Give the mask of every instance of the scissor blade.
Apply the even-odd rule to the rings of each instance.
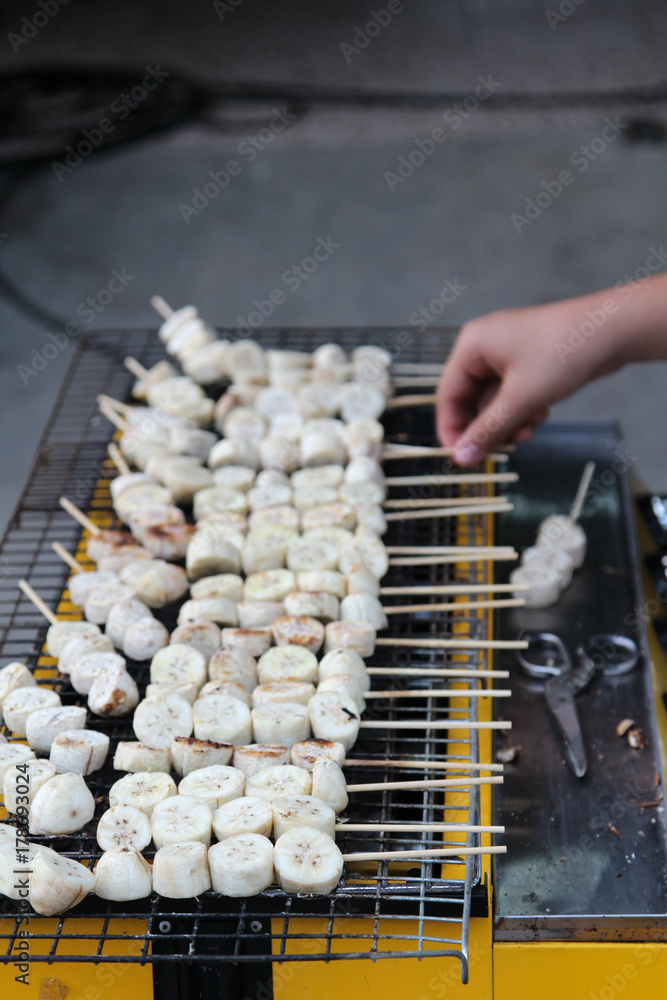
[[[567,758],[576,776],[580,778],[585,775],[587,768],[587,757],[573,695],[567,675],[549,679],[545,687],[545,694],[548,705],[557,723],[565,744]]]

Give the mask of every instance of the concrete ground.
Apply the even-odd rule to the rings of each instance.
[[[366,46],[347,60],[339,46],[354,43],[355,28],[368,21],[369,7],[344,2],[327,13],[309,5],[268,5],[246,0],[220,21],[211,4],[189,4],[187,18],[177,4],[117,4],[91,12],[66,6],[15,54],[8,43],[0,52],[0,69],[7,72],[57,65],[139,67],[156,63],[212,81],[383,91],[433,91],[446,95],[436,106],[414,110],[355,109],[322,104],[304,111],[251,160],[243,140],[257,135],[285,101],[277,99],[252,110],[253,124],[231,125],[227,105],[219,110],[226,129],[194,125],[89,158],[59,180],[47,163],[18,186],[0,214],[0,268],[13,283],[64,320],[112,328],[156,324],[148,297],[159,291],[176,306],[193,301],[213,324],[234,325],[282,283],[282,275],[308,255],[319,238],[333,241],[330,257],[275,310],[271,325],[407,325],[414,312],[438,296],[446,279],[465,288],[436,321],[453,327],[485,311],[584,293],[634,275],[667,237],[667,144],[627,141],[637,118],[666,121],[665,102],[643,107],[628,93],[604,104],[588,99],[574,106],[553,94],[620,91],[661,81],[667,11],[654,3],[582,5],[552,31],[543,11],[522,3],[410,4]],[[11,514],[72,350],[68,346],[35,377],[25,372],[56,327],[38,325],[15,307],[0,291],[0,387],[4,418],[0,449],[0,528]],[[638,474],[655,490],[667,491],[664,432],[667,421],[666,364],[629,368],[590,387],[556,408],[557,417],[616,417],[626,430]],[[491,73],[498,92],[551,95],[543,107],[495,109],[483,104],[454,128],[453,105]],[[511,217],[569,165],[575,180],[519,234]],[[444,127],[447,137],[408,177],[394,181],[399,165],[449,112]],[[240,170],[204,208],[193,193],[234,159]],[[579,171],[582,146],[590,150],[608,118],[621,120],[620,134]],[[104,308],[97,300],[117,270],[126,284]],[[0,39],[18,28],[30,5],[4,16]],[[101,311],[88,312],[88,296]]]

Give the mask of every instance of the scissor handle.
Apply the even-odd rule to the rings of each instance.
[[[635,641],[622,633],[600,633],[588,637],[577,649],[577,657],[601,673],[612,676],[619,676],[629,672],[636,666],[639,658],[639,649]]]
[[[569,654],[560,637],[552,633],[542,632],[523,632],[519,638],[529,643],[526,649],[517,651],[517,658],[521,667],[529,676],[539,679],[554,677],[569,673],[572,668],[572,662]]]

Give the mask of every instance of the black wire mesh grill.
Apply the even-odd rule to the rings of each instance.
[[[467,979],[468,924],[471,912],[486,913],[487,899],[479,856],[440,861],[374,862],[347,868],[339,887],[328,897],[292,897],[274,888],[245,901],[229,900],[210,892],[196,900],[178,901],[158,897],[117,905],[89,896],[74,913],[54,921],[32,916],[30,932],[36,947],[32,960],[63,961],[223,961],[258,961],[257,936],[262,935],[261,960],[321,960],[449,955],[458,957]],[[61,493],[89,512],[103,527],[114,523],[107,483],[115,471],[105,454],[112,430],[96,410],[98,393],[128,400],[132,379],[121,364],[128,353],[148,367],[165,355],[154,331],[94,334],[80,343],[40,447],[30,480],[0,549],[0,614],[4,626],[0,642],[0,666],[17,659],[34,668],[38,683],[56,687],[64,704],[85,704],[42,651],[47,625],[15,585],[24,576],[61,618],[81,618],[80,610],[69,603],[66,584],[69,571],[51,549],[55,540],[87,563],[80,528],[57,505]],[[464,699],[464,688],[480,690],[489,682],[471,679],[461,683],[461,698],[370,701],[364,717],[386,720],[388,729],[362,731],[352,756],[372,760],[415,758],[473,764],[480,761],[477,731],[466,730],[466,739],[442,730],[390,730],[392,720],[477,719],[478,698]],[[479,788],[469,786],[451,791],[428,789],[352,793],[346,816],[350,822],[405,823],[434,822],[479,823]],[[389,348],[397,361],[441,363],[451,344],[451,334],[440,329],[420,338],[396,330],[266,330],[259,338],[264,346],[311,350],[318,344],[336,340],[348,349],[373,341]],[[133,737],[129,720],[92,718],[89,724],[110,736],[111,748],[106,767],[86,779],[97,801],[96,818],[76,836],[48,838],[49,845],[68,856],[91,865],[101,854],[95,839],[96,821],[107,807],[108,788],[120,775],[110,767],[116,742]],[[489,539],[489,515],[392,522],[386,542],[391,545],[481,544]],[[391,616],[391,635],[432,638],[455,634],[486,638],[489,614],[470,611],[453,614],[442,612]],[[381,849],[422,849],[433,846],[480,846],[479,833],[342,833],[336,835],[343,853]],[[382,585],[422,585],[460,581],[490,583],[489,563],[464,565],[392,567]],[[380,647],[369,666],[442,666],[446,661],[478,670],[487,664],[484,651],[451,651]],[[430,407],[389,410],[385,421],[387,442],[435,444]],[[361,782],[443,776],[442,772],[358,766],[348,771],[348,781]],[[418,458],[392,462],[389,475],[451,471],[447,460]],[[392,490],[391,497],[454,496],[452,487],[424,487]],[[0,921],[0,939],[6,943],[5,960],[11,957],[20,923],[11,919]],[[148,679],[148,664],[128,663],[142,694]],[[451,680],[410,678],[407,687],[451,687]],[[401,678],[377,677],[373,688],[401,688]],[[170,629],[175,625],[176,608],[158,614]],[[486,486],[465,486],[465,496],[484,496]],[[123,955],[110,953],[117,940],[129,945]],[[7,899],[1,909],[10,918],[16,904]],[[385,598],[385,603],[405,603],[407,598]],[[135,934],[129,918],[143,921]],[[408,934],[402,922],[411,917]]]

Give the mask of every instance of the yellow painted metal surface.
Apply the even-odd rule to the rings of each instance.
[[[667,996],[667,943],[623,943],[529,942],[525,943],[495,943],[493,950],[495,1000],[612,1000],[619,998],[626,1000],[658,1000]]]

